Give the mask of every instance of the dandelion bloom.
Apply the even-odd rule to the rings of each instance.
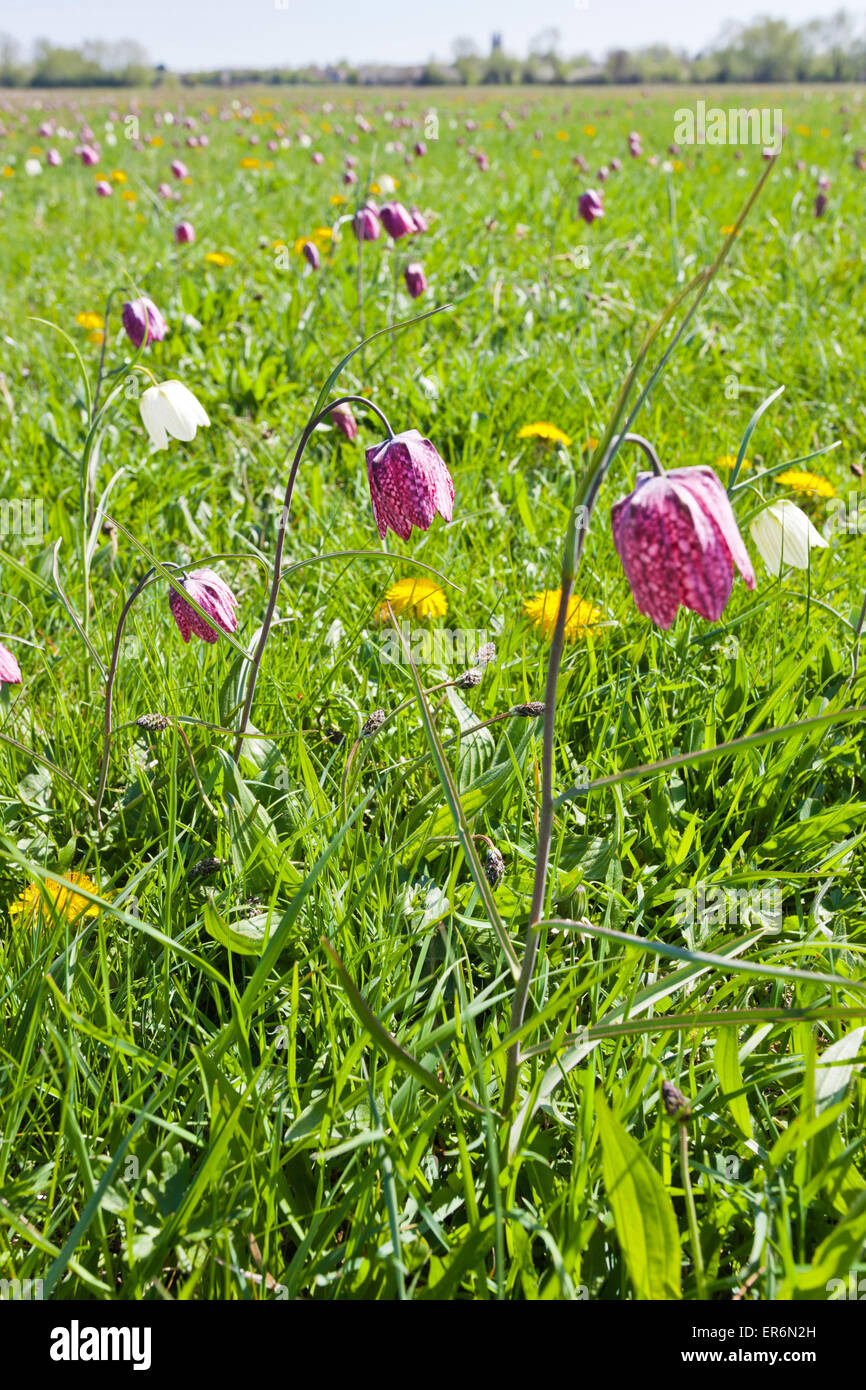
[[[832,483],[820,476],[810,472],[790,469],[776,475],[776,481],[802,494],[826,498],[832,498],[836,496],[836,489]]]
[[[522,426],[518,433],[518,439],[537,438],[546,442],[559,444],[567,448],[571,446],[572,439],[555,425],[549,422],[536,422]]]
[[[379,620],[385,622],[389,619],[388,604],[396,617],[406,613],[416,618],[439,617],[446,615],[448,606],[445,594],[435,581],[425,577],[411,577],[396,581],[386,592],[387,603],[383,602],[377,612]]]
[[[0,644],[0,683],[9,684],[20,684],[22,680],[21,672],[17,661],[13,654]]]
[[[33,882],[29,883],[10,905],[10,915],[18,923],[29,926],[35,926],[40,911],[45,905],[44,894],[47,894],[56,913],[71,924],[82,918],[92,918],[98,916],[99,908],[82,895],[73,891],[51,878],[46,878],[42,887]],[[70,870],[63,875],[69,882],[95,895],[99,894],[99,886],[81,872]]]
[[[733,455],[721,455],[715,461],[715,468],[731,471],[736,467],[737,457]],[[740,465],[741,471],[751,469],[751,461],[744,457]]]
[[[755,585],[755,576],[726,492],[716,474],[706,466],[673,469],[660,476],[648,472],[638,473],[634,490],[611,507],[613,539],[638,609],[664,630],[671,627],[680,604],[710,621],[717,621],[731,596],[735,566],[751,590]]]
[[[210,422],[206,412],[192,392],[178,380],[169,380],[144,390],[140,399],[139,407],[143,423],[154,445],[159,449],[167,449],[169,436],[188,443],[194,438],[198,426],[208,427]]]
[[[429,529],[437,513],[447,521],[452,520],[454,491],[453,481],[446,465],[430,441],[413,429],[397,435],[391,439],[365,451],[373,511],[381,540],[389,528],[403,540],[408,540],[413,525],[424,531]]]
[[[96,331],[101,329],[103,325],[103,318],[100,314],[93,311],[82,311],[76,315],[76,322],[83,328],[90,332]]]
[[[157,341],[161,341],[166,337],[168,330],[166,321],[153,301],[146,297],[142,297],[135,300],[124,303],[121,314],[123,326],[131,343],[137,351],[142,345]]]
[[[560,588],[552,591],[541,591],[523,602],[524,611],[532,623],[547,638],[552,637],[560,606],[562,592]],[[572,641],[582,636],[604,619],[603,611],[574,593],[569,597],[564,633],[567,640]]]
[[[235,631],[238,625],[234,610],[238,602],[227,584],[212,569],[204,568],[184,576],[182,582],[184,589],[192,598],[223,631],[230,633]],[[169,607],[185,644],[193,633],[207,643],[216,643],[219,634],[196,611],[177,590],[172,589],[169,598]]]
[[[223,252],[207,252],[204,258],[206,262],[221,268],[225,268],[233,263],[233,257]]]
[[[806,570],[809,565],[811,548],[827,548],[828,542],[816,529],[803,511],[788,499],[781,499],[762,510],[750,525],[750,534],[769,572],[778,577],[784,564]]]

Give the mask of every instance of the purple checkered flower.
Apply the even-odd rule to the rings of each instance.
[[[231,633],[237,629],[237,620],[234,610],[237,604],[237,600],[225,582],[212,569],[204,568],[184,576],[182,582],[185,591],[224,632]],[[207,643],[215,643],[218,639],[218,634],[192,607],[174,587],[169,598],[170,609],[184,642],[188,643],[192,632]]]
[[[755,575],[723,484],[709,466],[673,469],[660,476],[648,472],[638,473],[634,490],[611,508],[613,539],[638,609],[664,630],[672,625],[680,604],[712,622],[718,621],[731,595],[735,566],[750,589],[755,588]]]
[[[604,216],[604,208],[601,195],[594,190],[588,190],[581,195],[578,202],[578,214],[587,224],[591,225],[593,221]]]
[[[389,528],[403,540],[409,539],[413,524],[426,532],[438,512],[447,522],[452,519],[454,491],[453,481],[445,463],[429,440],[423,438],[418,431],[413,429],[397,435],[388,441],[366,450],[366,459],[373,511],[381,540]]]
[[[163,340],[169,331],[166,321],[153,301],[146,297],[142,297],[123,304],[121,317],[124,329],[133,346],[137,350],[144,344]]]
[[[11,684],[20,684],[23,680],[17,660],[9,650],[0,644],[0,683]]]

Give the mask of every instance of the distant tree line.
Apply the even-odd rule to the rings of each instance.
[[[564,56],[556,30],[547,30],[534,41],[526,58],[509,56],[496,35],[491,51],[484,56],[471,39],[456,40],[451,61],[405,66],[373,63],[360,68],[344,61],[325,66],[170,73],[161,65],[153,66],[141,46],[132,41],[109,43],[87,41],[77,48],[57,47],[46,39],[37,41],[28,60],[14,39],[0,34],[0,87],[157,86],[167,82],[191,85],[267,83],[273,85],[322,83],[420,85],[576,85],[668,83],[866,82],[866,33],[856,17],[842,11],[795,27],[782,19],[760,18],[746,24],[728,24],[708,50],[693,55],[661,43],[637,49],[613,49],[600,61],[588,55]]]

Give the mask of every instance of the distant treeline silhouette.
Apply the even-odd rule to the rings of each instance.
[[[451,61],[400,65],[386,63],[357,66],[347,62],[291,68],[239,69],[228,68],[179,73],[151,63],[141,46],[131,41],[113,43],[85,42],[78,48],[58,47],[44,39],[37,42],[28,61],[14,39],[0,34],[0,86],[43,88],[74,86],[242,85],[247,84],[448,85],[592,85],[646,83],[765,83],[866,81],[866,35],[860,18],[843,11],[793,27],[783,19],[759,18],[747,24],[728,24],[706,50],[694,55],[663,43],[636,49],[612,49],[601,61],[585,54],[568,57],[559,52],[558,34],[551,29],[539,36],[527,58],[509,56],[496,35],[490,54],[482,55],[471,40],[457,39]]]

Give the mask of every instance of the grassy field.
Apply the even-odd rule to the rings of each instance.
[[[859,91],[270,91],[5,97],[0,151],[4,260],[0,354],[2,493],[0,642],[18,661],[23,681],[0,685],[0,1277],[39,1280],[52,1299],[708,1299],[828,1299],[861,1263],[866,1227],[864,996],[866,799],[859,629],[863,591],[865,183],[866,111]],[[720,622],[683,610],[666,632],[638,612],[612,541],[609,512],[647,462],[628,442],[615,454],[586,538],[558,679],[552,764],[555,795],[624,774],[555,804],[541,928],[527,936],[543,807],[543,717],[516,708],[544,700],[564,545],[578,482],[599,460],[630,368],[635,424],[668,469],[709,464],[731,492],[758,582],[751,592],[738,576]],[[379,544],[362,451],[385,438],[383,423],[360,403],[354,441],[325,416],[304,453],[288,523],[281,586],[239,761],[231,755],[268,594],[291,456],[333,369],[367,336],[444,304],[450,309],[375,339],[349,360],[327,398],[356,394],[433,442],[454,476],[454,518]],[[745,98],[782,111],[788,139],[770,171],[758,145],[673,145],[676,112],[700,99],[727,110]],[[213,643],[180,639],[166,566],[214,569],[237,596],[237,630]],[[770,574],[749,533],[762,502],[794,500],[828,542],[801,568]],[[152,449],[138,406],[142,391],[177,378],[210,416],[192,440]],[[428,231],[358,244],[350,217],[369,193],[422,211]],[[641,344],[662,310],[717,258],[762,173],[767,181],[692,317],[695,286],[641,357]],[[136,352],[121,326],[120,305],[144,294],[160,308],[169,334]],[[508,1078],[517,972],[529,941],[539,944],[515,1074]],[[125,600],[154,564],[118,639],[105,793],[98,808],[108,667]],[[454,684],[487,642],[497,649],[477,684]],[[407,263],[422,263],[429,288],[413,301],[402,276]],[[605,216],[587,225],[577,199],[599,190]],[[387,595],[415,664],[388,625]]]

